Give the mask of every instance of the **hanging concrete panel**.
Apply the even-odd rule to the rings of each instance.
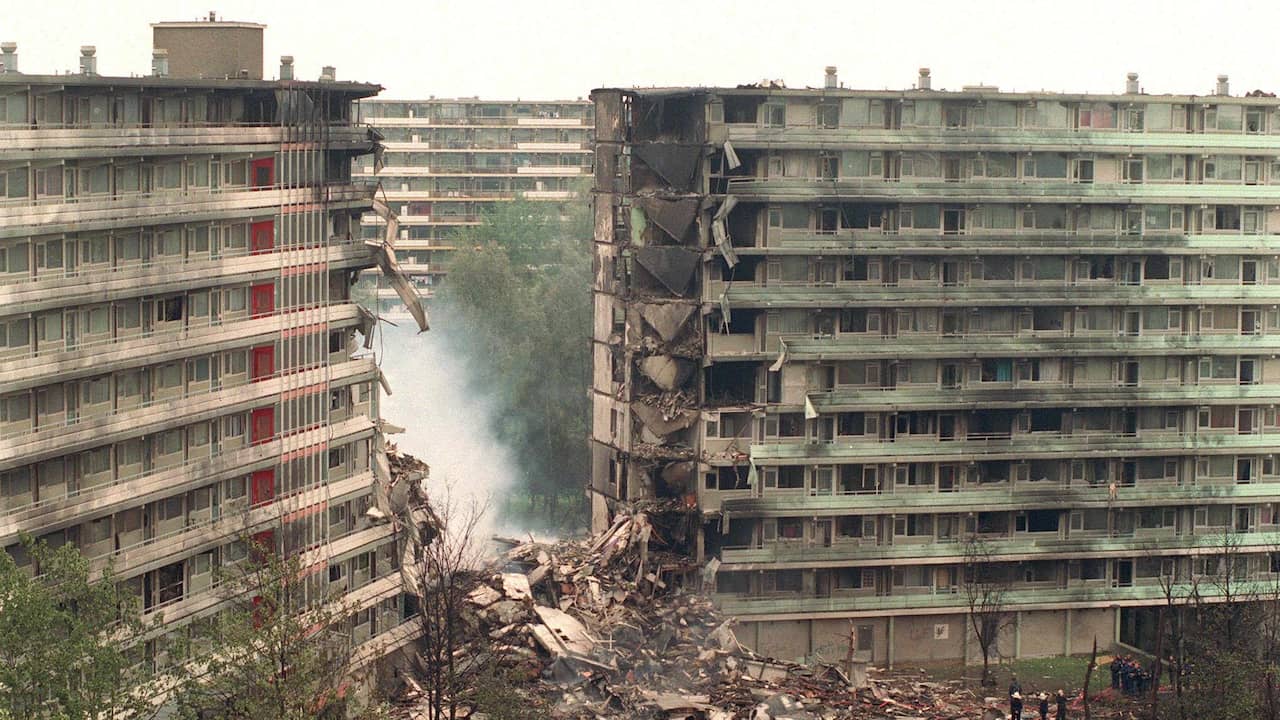
[[[646,217],[678,242],[683,243],[689,230],[695,219],[700,203],[698,198],[692,197],[673,199],[654,197],[639,197],[635,202],[643,210]]]
[[[632,146],[633,156],[641,160],[673,187],[683,190],[690,190],[702,151],[701,146],[669,143],[639,143]]]
[[[688,292],[700,259],[699,253],[672,247],[644,247],[635,249],[635,260],[669,290],[679,296],[685,296]]]
[[[662,304],[644,304],[640,306],[640,313],[643,318],[659,335],[665,341],[670,342],[680,334],[694,310],[694,306],[677,303],[666,303]]]

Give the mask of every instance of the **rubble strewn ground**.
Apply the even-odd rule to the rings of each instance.
[[[1005,696],[1000,690],[977,693],[960,680],[933,681],[918,670],[887,672],[854,664],[805,666],[760,657],[737,643],[731,618],[722,617],[708,599],[680,582],[698,572],[684,555],[672,551],[646,511],[618,515],[609,530],[592,538],[549,543],[511,540],[502,556],[477,577],[467,596],[469,643],[454,655],[470,662],[492,662],[508,678],[517,678],[514,690],[536,717],[572,719],[655,718],[722,720],[811,720],[845,718],[993,719],[1005,716]],[[401,706],[407,718],[428,718],[412,685]],[[1094,718],[1129,717],[1105,701],[1095,706]],[[458,717],[483,718],[468,702]],[[1077,698],[1071,716],[1081,717]],[[1030,704],[1024,717],[1036,716]]]

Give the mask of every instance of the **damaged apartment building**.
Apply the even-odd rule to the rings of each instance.
[[[382,489],[389,484],[378,416],[380,371],[366,352],[374,319],[349,300],[349,290],[360,270],[378,265],[395,274],[395,260],[384,241],[365,241],[357,231],[362,214],[376,206],[372,189],[350,182],[351,157],[374,152],[377,137],[351,119],[356,100],[378,93],[378,85],[333,81],[331,68],[320,81],[296,81],[285,57],[279,81],[262,79],[262,24],[210,21],[155,24],[153,73],[128,77],[100,77],[94,47],[81,48],[79,73],[24,74],[15,43],[0,44],[0,444],[0,544],[28,573],[42,572],[20,541],[27,534],[54,547],[74,543],[97,571],[108,566],[140,598],[146,621],[164,620],[147,641],[145,657],[160,668],[168,663],[167,639],[219,611],[234,592],[221,581],[248,556],[252,541],[302,559],[315,599],[339,595],[354,611],[343,631],[356,659],[364,662],[410,642],[417,632],[402,591],[396,538]]]
[[[856,655],[877,663],[980,656],[966,621],[966,548],[977,537],[989,551],[980,574],[1005,583],[1009,625],[999,652],[1019,657],[1071,654],[1135,637],[1147,608],[1162,602],[1161,579],[1186,583],[1220,574],[1223,538],[1238,550],[1232,565],[1253,583],[1280,580],[1280,359],[1280,255],[1280,101],[1264,93],[1231,96],[1225,76],[1206,95],[1148,95],[1131,74],[1123,94],[1010,93],[983,86],[933,91],[927,69],[909,91],[856,91],[840,87],[830,67],[824,88],[793,90],[770,84],[724,89],[596,90],[593,522],[600,527],[619,503],[652,498],[696,511],[697,531],[688,542],[722,609],[742,620],[739,639],[761,652],[783,658]]]

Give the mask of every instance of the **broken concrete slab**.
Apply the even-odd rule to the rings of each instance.
[[[672,462],[663,467],[659,474],[668,491],[673,494],[686,495],[696,491],[697,462],[692,461]]]
[[[535,606],[534,611],[543,624],[553,635],[560,648],[558,652],[552,648],[546,648],[554,655],[567,653],[579,656],[588,656],[595,649],[595,643],[588,634],[586,628],[582,623],[572,616],[559,609],[542,606]]]
[[[468,600],[479,607],[488,607],[499,601],[503,597],[500,593],[486,585],[481,584],[468,595]]]
[[[695,310],[695,306],[681,303],[646,303],[639,306],[640,315],[659,335],[663,340],[669,342],[675,339],[683,330],[687,322]]]
[[[694,424],[700,415],[696,410],[683,410],[670,417],[665,416],[661,409],[641,403],[635,403],[632,408],[633,413],[637,416],[647,429],[660,439],[680,430],[686,429]]]
[[[692,362],[666,355],[654,355],[640,360],[638,364],[641,372],[663,390],[674,391],[682,387],[692,376],[696,366]]]
[[[521,573],[502,573],[500,578],[505,596],[509,599],[519,601],[528,600],[532,598],[531,590],[528,576]]]

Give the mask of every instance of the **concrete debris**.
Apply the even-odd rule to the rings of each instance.
[[[501,576],[502,587],[504,595],[509,599],[518,601],[532,598],[529,580],[526,575],[518,573],[503,573]]]
[[[467,597],[475,628],[457,657],[486,658],[513,676],[529,679],[515,689],[539,717],[567,719],[679,718],[697,720],[797,719],[806,720],[864,717],[872,696],[851,686],[846,671],[831,665],[801,665],[758,656],[741,646],[733,632],[733,619],[721,616],[705,595],[694,589],[701,574],[671,530],[673,516],[686,512],[680,505],[652,501],[622,508],[609,529],[588,539],[548,543],[500,539],[511,548],[479,577]],[[412,717],[416,706],[406,701],[404,717]],[[467,714],[484,709],[467,706]]]

